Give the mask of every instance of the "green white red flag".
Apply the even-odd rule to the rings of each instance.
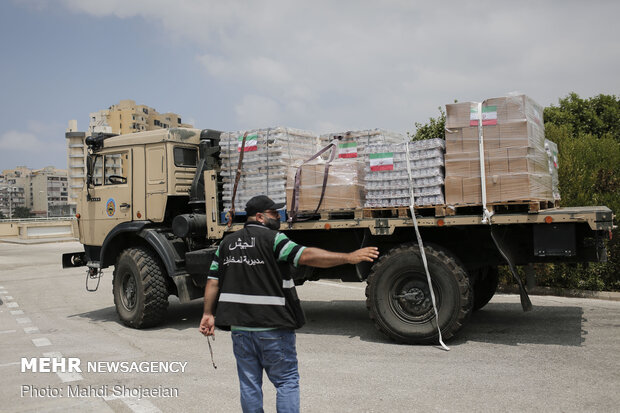
[[[338,157],[341,158],[354,158],[358,157],[357,144],[357,142],[349,142],[347,143],[340,143],[338,146]]]
[[[381,153],[369,154],[370,167],[371,171],[390,171],[394,169],[394,156],[392,151],[387,153]]]
[[[247,135],[246,140],[244,148],[244,152],[255,151],[257,150],[257,141],[258,137],[257,133],[252,135]],[[238,137],[238,152],[241,152],[241,149],[243,140],[243,136],[239,136],[241,137]]]
[[[482,114],[478,113],[478,106],[471,106],[470,115],[470,126],[477,126],[481,115],[482,115],[482,125],[497,125],[497,106],[488,106],[482,107]]]

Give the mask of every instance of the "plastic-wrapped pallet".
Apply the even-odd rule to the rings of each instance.
[[[241,175],[238,185],[235,201],[235,208],[238,212],[243,210],[248,200],[257,195],[266,195],[276,202],[286,202],[286,183],[288,167],[315,154],[319,149],[318,137],[312,133],[297,129],[281,127],[272,128],[249,130],[247,134]],[[223,205],[226,210],[231,208],[231,202],[232,194],[244,131],[222,133],[220,142],[222,165],[220,173],[223,184]]]
[[[319,210],[347,210],[358,209],[363,206],[364,188],[363,178],[364,174],[364,163],[357,159],[335,159],[330,165],[324,192],[323,185],[325,174],[325,167],[326,161],[322,159],[316,159],[302,165],[298,192],[297,211],[304,212],[312,212],[316,210],[323,192],[323,198]],[[293,206],[292,198],[295,186],[295,176],[302,162],[290,167],[287,183],[287,208],[290,212]]]
[[[481,103],[467,102],[446,105],[446,130],[445,187],[446,203],[452,205],[479,205],[482,201],[480,170],[479,133],[483,135],[484,149],[486,199],[488,203],[499,203],[517,201],[540,201],[553,200],[552,181],[545,146],[543,114],[542,107],[525,95],[512,95],[503,97],[488,99]]]
[[[321,145],[324,146],[334,141],[337,145],[339,158],[361,158],[362,161],[365,161],[367,156],[367,147],[372,145],[396,143],[401,143],[406,141],[406,137],[400,133],[378,129],[369,129],[367,130],[353,131],[325,134],[320,136]]]
[[[371,145],[367,147],[368,160],[365,170],[365,186],[366,192],[365,207],[397,207],[410,205],[409,173],[407,169],[407,149],[405,145],[409,144],[409,157],[414,189],[415,206],[428,206],[444,204],[443,188],[444,180],[443,168],[445,143],[443,139],[430,139],[406,143],[378,145]]]
[[[545,139],[545,150],[547,154],[548,158],[548,164],[549,172],[552,178],[552,190],[553,196],[555,201],[559,201],[561,198],[559,191],[559,175],[558,171],[559,167],[558,162],[558,148],[557,144],[549,140]]]

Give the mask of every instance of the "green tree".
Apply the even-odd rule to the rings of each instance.
[[[620,101],[616,96],[600,95],[583,100],[576,93],[571,93],[566,98],[560,99],[558,108],[553,106],[545,108],[545,133],[547,138],[557,143],[559,152],[559,186],[563,206],[586,206],[603,205],[609,207],[616,215],[620,209]],[[620,231],[617,229],[612,232],[612,239],[607,245],[608,252],[607,263],[573,267],[561,264],[542,266],[538,267],[539,280],[541,285],[598,290],[620,290]]]
[[[576,138],[585,134],[589,134],[599,138],[607,136],[613,138],[617,141],[620,141],[620,98],[613,95],[606,95],[600,94],[594,97],[586,99],[581,98],[578,94],[572,92],[567,97],[559,99],[559,103],[557,107],[552,105],[544,109],[544,118],[546,123],[553,124],[559,126],[566,126],[571,136]]]
[[[428,123],[423,124],[415,121],[416,132],[413,134],[407,133],[408,137],[413,141],[423,140],[437,138],[444,138],[445,123],[446,119],[446,115],[442,107],[438,107],[440,114],[437,118],[430,118]]]
[[[18,206],[17,208],[16,206],[13,212],[13,218],[28,218],[34,216],[29,208],[25,207]]]
[[[0,219],[6,219],[6,216],[2,213],[4,212],[0,211]]]

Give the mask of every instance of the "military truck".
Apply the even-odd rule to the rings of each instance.
[[[63,267],[87,266],[87,289],[96,290],[103,269],[114,266],[112,285],[115,306],[121,321],[129,327],[146,328],[162,322],[168,306],[168,296],[175,295],[183,303],[202,297],[210,262],[218,244],[227,233],[240,229],[244,223],[222,218],[222,183],[218,180],[220,133],[215,130],[180,129],[158,130],[118,136],[99,135],[88,138],[87,176],[76,214],[83,251],[63,255]],[[466,322],[471,313],[487,304],[497,290],[499,264],[522,265],[539,262],[564,262],[571,263],[604,261],[606,257],[605,240],[611,236],[613,216],[611,209],[598,207],[534,209],[497,211],[489,225],[482,223],[479,211],[464,211],[453,215],[423,210],[416,214],[435,294],[440,329],[445,339],[453,337]],[[330,279],[366,283],[366,303],[371,318],[378,329],[397,342],[414,343],[436,342],[438,336],[436,319],[410,213],[392,213],[389,209],[318,214],[303,221],[283,225],[283,230],[294,242],[346,253],[364,246],[378,246],[381,256],[376,262],[341,266],[329,269],[299,268],[293,274],[297,285],[309,280]]]

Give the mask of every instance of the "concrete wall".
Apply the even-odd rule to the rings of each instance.
[[[66,219],[61,219],[57,220],[29,220],[6,222],[0,222],[0,237],[7,238],[16,237],[20,239],[34,239],[57,238],[78,238],[79,234],[76,220]]]

